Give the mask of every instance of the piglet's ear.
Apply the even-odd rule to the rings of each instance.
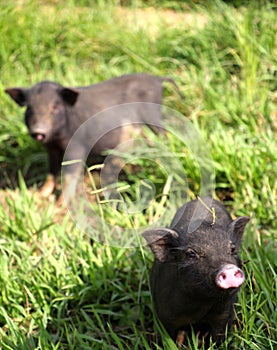
[[[78,98],[79,94],[79,92],[75,90],[68,88],[62,88],[59,92],[60,95],[64,101],[65,102],[71,106],[73,106],[76,102]]]
[[[27,102],[26,99],[26,93],[27,89],[21,88],[7,88],[6,90],[5,88],[5,93],[7,93],[20,107],[25,106]]]
[[[238,217],[237,219],[233,220],[231,224],[229,226],[228,230],[233,240],[238,244],[240,244],[245,227],[248,222],[250,218],[246,216],[241,216],[243,217]]]
[[[142,234],[143,236],[146,240],[151,249],[154,254],[156,259],[162,262],[166,260],[167,253],[168,249],[172,247],[177,245],[178,235],[179,234],[175,231],[170,229],[164,228],[156,228],[158,229],[153,229],[145,230]]]

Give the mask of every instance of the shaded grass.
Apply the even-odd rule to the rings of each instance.
[[[223,199],[232,213],[238,215],[251,215],[251,224],[247,229],[242,257],[249,261],[245,266],[247,280],[240,294],[234,333],[230,335],[221,349],[229,349],[232,343],[235,349],[276,349],[276,276],[276,203],[276,125],[274,112],[276,99],[276,68],[275,17],[274,6],[271,2],[257,3],[237,9],[218,1],[207,7],[194,8],[195,13],[208,19],[204,27],[165,26],[162,20],[153,35],[150,26],[142,26],[139,19],[132,25],[117,16],[115,4],[111,2],[78,3],[25,1],[24,3],[1,3],[0,27],[2,35],[0,46],[0,96],[2,101],[0,128],[1,187],[16,187],[15,191],[9,190],[1,191],[0,218],[1,237],[0,242],[1,293],[0,298],[0,344],[3,349],[173,349],[174,345],[154,318],[148,282],[148,274],[152,258],[150,252],[140,247],[133,249],[106,246],[96,242],[72,225],[69,215],[58,210],[51,201],[43,203],[27,189],[22,178],[18,174],[19,170],[29,186],[41,183],[46,172],[47,164],[45,151],[28,136],[21,116],[23,114],[2,91],[8,86],[28,86],[44,79],[56,80],[65,85],[87,85],[125,73],[146,71],[150,73],[173,76],[186,96],[182,102],[169,87],[166,92],[165,104],[183,113],[200,133],[212,157],[216,180],[216,194]],[[182,142],[171,135],[160,155],[166,157],[169,150],[183,167],[190,197],[200,192],[199,165]],[[136,174],[129,173],[129,197],[138,198],[140,179],[149,179],[161,194],[171,174],[157,168],[156,156],[147,161],[141,156],[150,150],[146,146],[140,149],[139,170]],[[152,206],[134,218],[105,206],[103,215],[115,225],[125,228],[147,226],[165,211],[159,195]],[[183,200],[176,193],[176,204],[166,212],[161,224],[167,225]],[[186,180],[176,176],[177,185],[183,188]],[[189,349],[197,348],[193,338]],[[174,161],[171,172],[177,175]],[[132,3],[131,10],[135,11],[137,5]]]

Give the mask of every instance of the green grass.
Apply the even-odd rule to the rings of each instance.
[[[276,8],[272,2],[244,2],[243,6],[232,7],[231,2],[188,2],[184,5],[180,2],[130,1],[121,9],[116,1],[35,1],[0,2],[0,96],[1,100],[0,121],[0,251],[0,347],[5,350],[58,349],[178,349],[155,319],[149,288],[149,272],[153,258],[139,237],[143,227],[169,224],[177,208],[183,203],[186,191],[192,197],[204,191],[203,186],[208,182],[216,196],[222,200],[234,215],[251,215],[251,220],[246,230],[242,253],[247,280],[242,289],[236,311],[234,330],[221,348],[264,350],[277,349],[277,264],[276,260],[277,240],[276,218],[277,214],[276,79]],[[124,182],[127,206],[137,212],[117,211],[111,202],[94,207],[96,225],[86,234],[76,227],[67,211],[57,208],[53,197],[43,202],[35,192],[47,173],[47,157],[44,149],[29,137],[23,119],[23,113],[3,91],[9,86],[29,86],[41,80],[54,80],[66,85],[78,86],[90,84],[129,72],[144,72],[174,77],[186,98],[182,101],[168,84],[165,96],[165,105],[181,113],[181,120],[189,120],[188,128],[197,134],[178,136],[178,124],[166,141],[160,136],[150,136],[155,147],[140,145],[135,156],[124,153],[125,160],[141,167],[136,173],[128,173],[128,182]],[[143,196],[149,185],[146,178],[157,191],[154,200],[142,210],[140,204],[146,200]],[[178,19],[183,9],[197,17],[194,25]],[[176,8],[170,25],[165,19],[163,9]],[[113,241],[114,247],[90,239],[100,235]],[[152,9],[142,18],[141,8],[147,11],[149,5],[159,7],[157,16]],[[196,349],[195,339],[191,338],[189,349]],[[196,135],[201,135],[202,142],[194,143]],[[170,109],[165,118],[170,121]],[[132,247],[122,248],[129,243]]]

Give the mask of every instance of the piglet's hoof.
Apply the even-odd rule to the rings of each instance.
[[[176,342],[177,344],[178,349],[187,349],[189,348],[185,345],[185,340],[186,334],[184,330],[180,330],[178,333]]]
[[[43,197],[48,197],[54,192],[55,186],[55,180],[53,175],[48,175],[45,182],[41,188],[40,187],[39,194]]]

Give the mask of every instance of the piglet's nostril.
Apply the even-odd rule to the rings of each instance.
[[[244,277],[242,271],[238,269],[235,273],[235,275],[234,273],[235,277],[242,278]]]

